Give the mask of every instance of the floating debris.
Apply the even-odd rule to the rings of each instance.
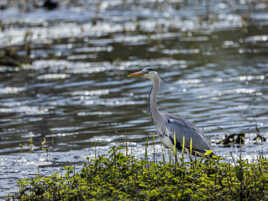
[[[255,144],[265,142],[266,140],[266,138],[264,136],[260,135],[260,130],[257,125],[256,128],[257,133],[256,137],[253,138],[253,141],[255,141]]]
[[[245,144],[245,133],[236,133],[238,134],[225,135],[225,138],[216,143],[217,144],[221,144],[225,146],[229,146],[235,144],[241,145]],[[266,142],[266,138],[258,133],[257,133],[255,138],[254,136],[253,140],[251,137],[252,140],[255,144],[258,143]]]
[[[238,134],[225,135],[225,138],[222,140],[216,143],[217,144],[222,144],[226,146],[228,146],[232,144],[237,144],[241,145],[245,143],[245,133],[236,133]]]
[[[257,134],[256,137],[253,138],[253,141],[255,141],[255,143],[260,143],[258,142],[262,143],[260,142],[266,142],[266,138],[263,136],[259,134]]]
[[[17,54],[17,50],[14,49],[14,48],[11,48],[7,49],[0,49],[0,65],[8,66],[12,66],[19,67],[23,65],[21,64],[28,64],[32,63],[32,61],[29,57]]]
[[[58,8],[59,5],[58,2],[51,0],[46,0],[43,5],[43,8],[46,8],[48,10],[53,10],[57,8]]]

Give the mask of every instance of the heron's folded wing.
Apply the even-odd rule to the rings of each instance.
[[[190,142],[192,138],[192,146],[193,150],[196,150],[201,152],[205,152],[205,151],[210,149],[209,145],[208,144],[203,136],[200,131],[189,122],[184,119],[181,117],[168,114],[165,114],[164,117],[166,124],[167,128],[169,131],[169,133],[174,140],[174,134],[176,138],[177,143],[178,142],[181,146],[183,142],[183,137],[185,140],[185,147],[188,148],[190,147]]]

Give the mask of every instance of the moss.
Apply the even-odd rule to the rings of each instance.
[[[57,173],[48,177],[38,176],[34,178],[30,178],[19,181],[20,191],[14,196],[7,199],[12,200],[76,200],[186,200],[184,201],[196,200],[200,201],[205,200],[230,200],[234,201],[247,200],[251,201],[258,200],[268,200],[268,162],[266,158],[261,157],[250,163],[246,160],[240,159],[234,164],[228,163],[217,157],[210,159],[204,157],[192,159],[189,163],[181,157],[175,165],[167,162],[154,162],[138,159],[133,156],[122,154],[118,149],[114,148],[110,150],[108,157],[103,156],[99,156],[92,160],[88,160],[80,171],[75,172],[73,167],[65,167],[67,173],[61,174]]]

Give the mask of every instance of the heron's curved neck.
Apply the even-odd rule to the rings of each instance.
[[[157,106],[157,102],[156,100],[157,94],[160,88],[160,78],[157,76],[152,79],[153,85],[149,95],[149,106],[150,112],[154,121],[160,116]]]

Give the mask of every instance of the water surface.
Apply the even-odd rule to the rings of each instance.
[[[208,5],[202,1],[186,1],[178,4],[174,1],[166,1],[161,4],[153,1],[103,1],[100,5],[97,0],[87,4],[70,6],[63,3],[57,10],[49,12],[43,9],[20,10],[15,6],[2,10],[0,17],[2,28],[0,35],[0,50],[15,49],[18,55],[31,59],[32,63],[19,67],[1,64],[0,71],[0,197],[17,190],[14,186],[20,178],[33,176],[38,173],[48,175],[56,171],[62,171],[62,166],[75,164],[77,169],[87,156],[98,154],[106,154],[110,147],[128,144],[133,155],[143,157],[145,145],[149,142],[149,153],[161,158],[161,153],[166,151],[159,141],[147,109],[147,97],[151,84],[149,80],[128,78],[127,74],[149,66],[157,70],[170,87],[158,97],[159,108],[164,111],[180,115],[193,122],[205,135],[218,155],[229,157],[231,152],[237,155],[241,153],[244,157],[253,158],[260,153],[268,154],[267,142],[259,143],[253,140],[258,133],[267,138],[268,62],[268,26],[267,3],[259,1],[254,4],[235,3],[231,0],[229,4],[219,1],[210,1]],[[223,139],[226,134],[246,133],[245,145],[225,147],[216,143]],[[25,44],[29,44],[31,51],[27,50]]]

